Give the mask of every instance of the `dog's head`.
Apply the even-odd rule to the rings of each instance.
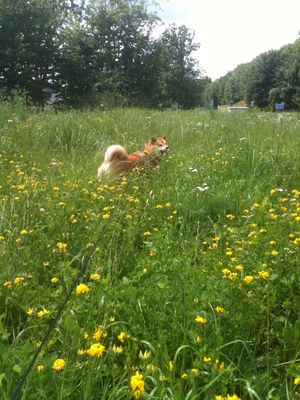
[[[151,149],[151,152],[153,152],[158,155],[166,155],[169,149],[169,147],[165,136],[162,136],[158,137],[152,137],[150,141],[148,142],[147,147],[147,148]]]

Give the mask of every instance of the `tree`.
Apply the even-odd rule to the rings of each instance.
[[[0,83],[2,91],[8,95],[14,89],[22,89],[36,102],[43,104],[50,91],[60,91],[68,103],[75,105],[85,103],[96,104],[105,96],[124,98],[131,104],[152,106],[174,104],[187,108],[200,104],[200,93],[207,84],[201,78],[199,66],[193,57],[193,52],[200,46],[194,42],[194,34],[184,26],[179,27],[171,26],[157,40],[152,37],[153,30],[158,21],[156,14],[149,11],[150,0],[71,0],[0,0]]]
[[[200,76],[200,71],[198,63],[192,56],[192,53],[198,49],[200,45],[194,42],[194,34],[185,26],[176,27],[173,23],[169,28],[165,30],[156,44],[156,50],[159,56],[156,58],[160,60],[159,77],[161,89],[161,97],[163,102],[167,102],[176,103],[180,106],[187,108],[196,107],[197,89],[195,84]]]
[[[13,89],[19,89],[26,92],[33,98],[42,103],[45,94],[45,89],[51,85],[51,80],[55,80],[56,70],[56,60],[58,53],[58,43],[57,36],[58,28],[61,24],[61,17],[64,4],[58,0],[0,0],[0,75],[1,89],[5,94],[9,94]]]
[[[242,99],[241,88],[238,80],[236,74],[232,73],[225,83],[224,90],[223,101],[227,104],[232,104]]]
[[[150,84],[151,73],[149,65],[152,56],[153,48],[151,37],[151,33],[157,21],[157,17],[153,14],[147,11],[147,2],[142,0],[109,0],[105,1],[94,1],[94,5],[90,10],[87,19],[89,29],[93,36],[94,50],[94,63],[95,73],[97,77],[96,84],[97,91],[101,93],[109,91],[118,92],[132,100],[136,98],[141,99]]]

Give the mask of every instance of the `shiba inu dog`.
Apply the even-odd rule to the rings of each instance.
[[[106,175],[121,175],[129,171],[138,166],[146,164],[152,166],[156,165],[160,158],[167,154],[169,148],[165,136],[158,137],[152,137],[150,141],[145,145],[144,149],[127,155],[127,153],[123,146],[117,144],[109,146],[106,150],[103,161],[98,170],[97,177],[100,179]]]

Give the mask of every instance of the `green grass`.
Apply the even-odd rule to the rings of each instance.
[[[250,113],[239,115],[193,111],[162,112],[134,109],[119,109],[108,111],[35,112],[17,101],[13,104],[1,103],[0,176],[0,258],[1,268],[0,303],[0,392],[3,400],[10,397],[44,338],[69,290],[75,286],[50,338],[42,348],[22,387],[19,399],[137,399],[140,393],[132,390],[135,381],[144,399],[250,399],[298,399],[300,394],[295,378],[300,377],[299,351],[300,329],[299,309],[300,187],[300,120],[297,114]],[[96,172],[108,144],[120,143],[130,151],[142,147],[150,136],[167,135],[170,148],[169,156],[154,170],[129,175],[123,179],[96,181]],[[60,371],[53,370],[53,362],[62,358],[66,363]],[[93,352],[95,343],[100,343],[105,351]],[[75,287],[80,284],[88,291],[78,294]],[[136,371],[143,375],[138,381]]]

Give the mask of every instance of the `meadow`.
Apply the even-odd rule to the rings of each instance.
[[[39,111],[25,106],[17,97],[14,103],[0,103],[0,300],[0,398],[5,399],[88,399],[117,400],[121,399],[210,400],[267,400],[300,399],[300,289],[299,285],[300,243],[300,114],[251,112],[240,114],[192,111],[156,111],[136,109],[118,109],[102,111]],[[166,134],[170,148],[168,156],[153,170],[142,169],[119,179],[96,180],[96,172],[107,144],[120,143],[130,151],[143,147],[148,137]]]

